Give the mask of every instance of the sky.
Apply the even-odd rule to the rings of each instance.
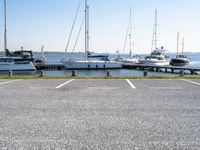
[[[133,26],[132,35],[134,44],[133,53],[139,54],[142,53],[150,53],[154,21],[154,12],[156,8],[158,12],[158,47],[163,46],[170,52],[176,52],[177,31],[180,33],[180,38],[185,38],[185,51],[192,52],[200,52],[200,0],[88,0],[88,4],[90,7],[90,50],[94,52],[103,53],[114,53],[118,50],[123,51],[124,44],[127,27],[129,16],[130,6],[132,9],[132,14]],[[80,0],[7,0],[7,13],[8,47],[11,50],[20,49],[21,45],[26,49],[30,49],[34,51],[40,51],[41,46],[44,45],[46,51],[64,52],[65,50],[77,7]],[[81,0],[81,5],[70,43],[67,51],[72,51],[84,14],[84,0]],[[3,51],[3,28],[4,24],[3,13],[3,0],[1,0],[0,7],[0,47]],[[84,29],[83,27],[75,51],[84,51]],[[125,53],[129,52],[127,44]]]

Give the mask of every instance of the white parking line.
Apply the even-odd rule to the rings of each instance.
[[[126,80],[131,87],[132,89],[136,89],[136,88],[129,79],[126,79]]]
[[[163,90],[182,90],[184,88],[180,87],[149,87],[149,89]]]
[[[63,83],[60,85],[55,88],[58,89],[71,82],[75,80],[73,79],[72,79],[68,81],[64,83]]]
[[[17,80],[13,80],[0,83],[0,85],[2,85],[14,82],[19,81],[21,81],[21,79]]]
[[[185,79],[180,79],[186,82],[192,83],[193,84],[200,85],[200,83],[189,80]]]

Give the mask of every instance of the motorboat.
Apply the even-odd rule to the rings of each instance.
[[[33,64],[33,58],[32,51],[26,51],[22,50],[13,52],[11,53],[7,48],[7,34],[6,17],[6,0],[4,0],[4,12],[5,12],[4,16],[5,18],[4,41],[5,56],[0,57],[0,71],[11,71],[9,70],[16,71],[29,71],[27,72],[31,71],[31,72],[36,70],[35,66]]]
[[[20,72],[18,71],[23,72],[35,72],[36,70],[36,69],[32,62],[30,61],[26,61],[19,57],[0,57],[0,71],[15,71]]]
[[[152,51],[150,55],[145,57],[144,59],[139,62],[142,64],[149,65],[153,65],[162,66],[169,65],[169,57],[165,55],[166,49],[165,51],[163,47],[160,48],[162,49],[157,49],[153,51]]]

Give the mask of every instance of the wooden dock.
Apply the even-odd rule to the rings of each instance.
[[[126,63],[128,64],[123,64],[123,68],[130,69],[142,70],[153,71],[158,72],[173,73],[177,73],[184,74],[185,72],[189,72],[191,74],[197,74],[199,73],[196,73],[200,71],[200,68],[186,67],[180,66],[182,67],[178,66],[169,66],[171,65],[165,66],[160,66],[150,65],[140,64],[136,64]]]
[[[59,64],[40,64],[35,66],[37,70],[65,70],[65,66],[61,63],[57,63]]]
[[[190,74],[199,74],[196,72],[200,72],[200,68],[187,67],[171,66],[170,65],[166,66],[160,66],[150,65],[138,64],[126,63],[128,64],[123,64],[123,68],[128,69],[143,70],[159,72],[171,73],[175,73],[184,74],[186,72]],[[59,64],[48,64],[38,65],[36,66],[37,70],[65,70],[65,66],[61,63],[57,63]]]

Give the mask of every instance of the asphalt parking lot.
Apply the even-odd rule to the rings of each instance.
[[[200,149],[200,80],[157,80],[147,79],[141,80],[131,79],[127,80],[121,79],[108,79],[70,80],[58,79],[42,80],[0,80],[0,149],[7,150],[20,149],[24,150],[31,149],[35,150],[58,149],[93,149],[110,149],[117,150],[126,149],[137,150],[150,149],[154,150],[169,149]]]

